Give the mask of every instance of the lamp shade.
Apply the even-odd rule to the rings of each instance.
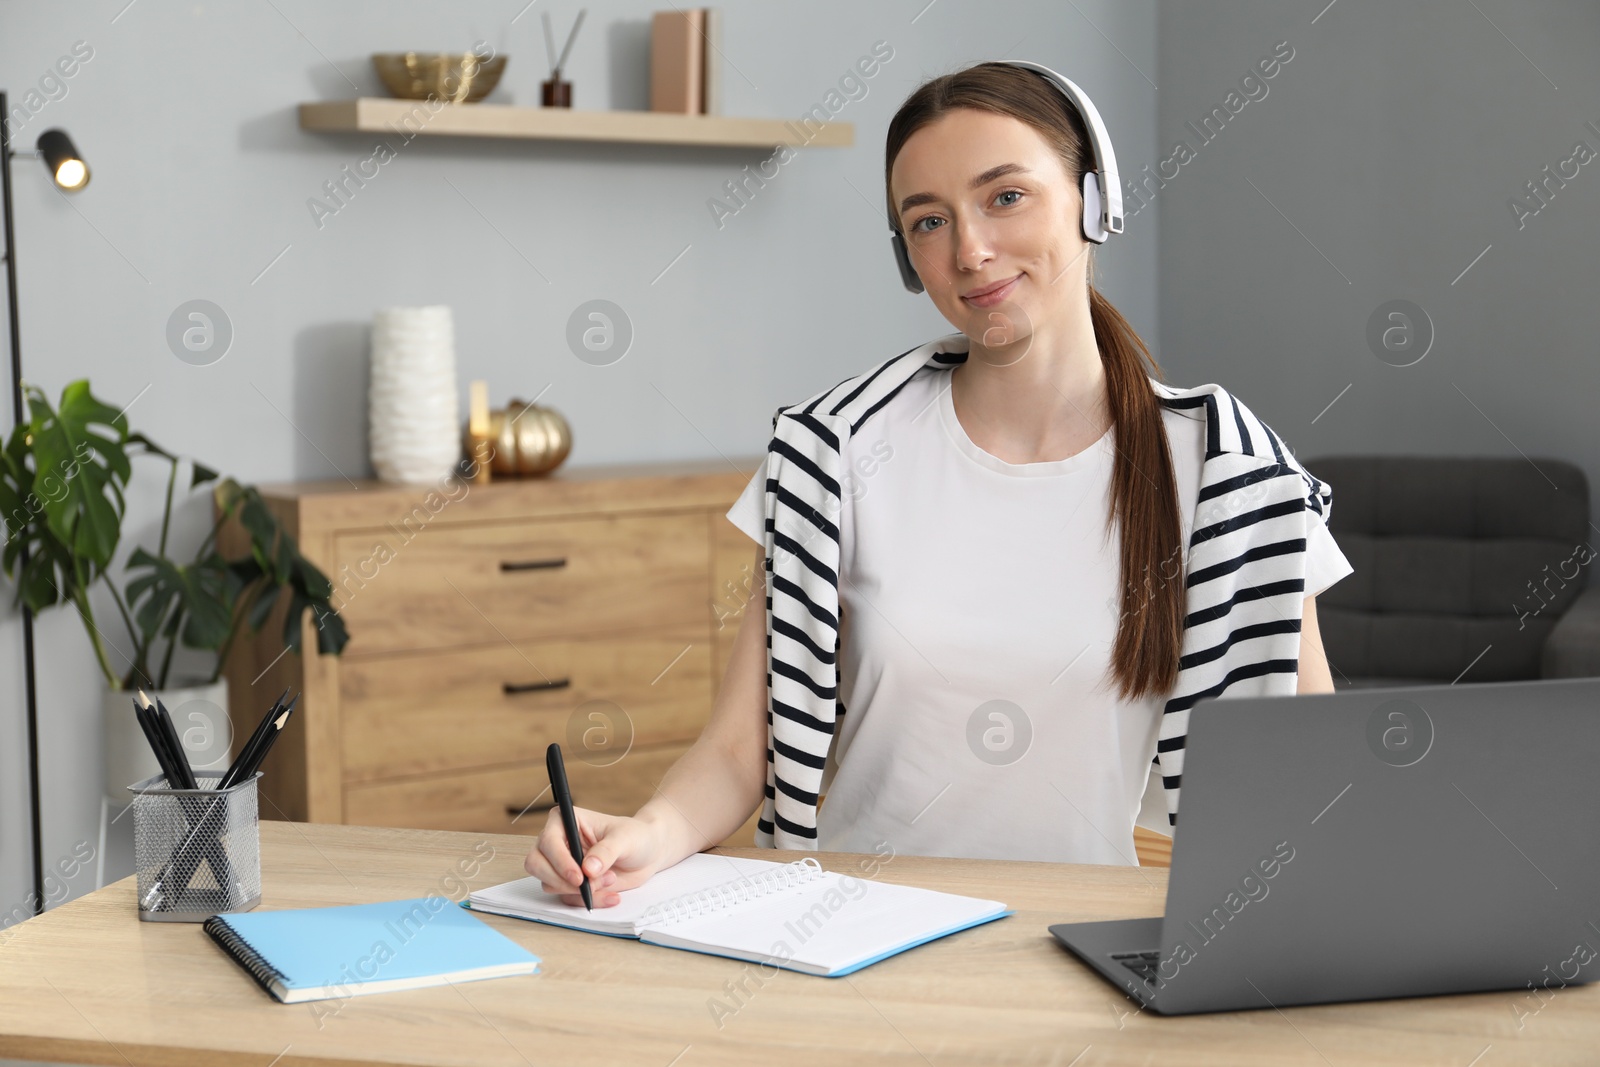
[[[77,191],[86,186],[90,178],[89,168],[79,154],[69,136],[58,127],[42,132],[37,142],[37,148],[56,185],[65,191]]]

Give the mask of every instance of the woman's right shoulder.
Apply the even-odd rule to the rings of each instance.
[[[969,342],[965,334],[955,332],[932,340],[882,360],[794,404],[780,406],[774,416],[774,425],[783,414],[843,414],[850,410],[868,407],[881,395],[897,389],[918,373],[930,373],[965,361]]]

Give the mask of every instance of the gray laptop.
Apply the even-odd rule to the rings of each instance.
[[[1343,690],[1333,694],[1205,700],[1193,708],[1164,917],[1052,925],[1049,930],[1065,947],[1153,1012],[1175,1014],[1504,989],[1544,999],[1565,985],[1590,982],[1600,970],[1600,678]]]

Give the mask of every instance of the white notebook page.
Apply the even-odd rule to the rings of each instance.
[[[816,974],[829,974],[907,946],[1002,913],[1006,907],[999,902],[827,873],[820,878],[724,909],[689,918],[663,921],[646,927],[640,936],[648,942],[730,955],[754,961],[769,961]]]
[[[538,879],[530,877],[471,892],[469,899],[472,907],[522,918],[534,918],[596,932],[637,936],[641,922],[659,913],[662,904],[701,890],[732,885],[786,866],[778,862],[696,853],[652,876],[644,885],[620,892],[620,901],[615,907],[587,909],[562,903],[558,897],[544,892]]]

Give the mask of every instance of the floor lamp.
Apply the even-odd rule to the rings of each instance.
[[[39,135],[34,152],[12,150],[11,114],[6,93],[0,90],[0,197],[3,201],[3,220],[14,425],[20,425],[25,419],[21,357],[10,160],[16,155],[35,155],[44,162],[58,188],[70,192],[82,189],[89,182],[89,171],[67,134],[59,129],[50,129]],[[22,610],[26,715],[35,914],[44,911],[45,897],[38,741],[37,696],[32,613],[24,603]],[[27,570],[27,544],[22,544],[18,575]]]

